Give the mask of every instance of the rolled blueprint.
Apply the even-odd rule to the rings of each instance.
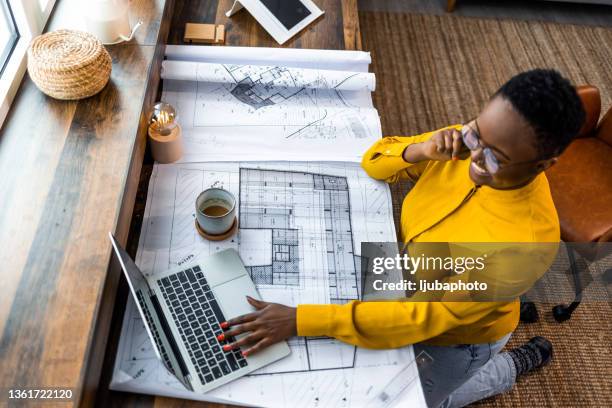
[[[361,51],[302,49],[277,48],[243,47],[233,47],[229,46],[219,47],[206,47],[183,45],[168,45],[165,52],[166,58],[170,60],[215,63],[262,65],[280,65],[288,67],[295,67],[313,69],[367,72],[371,60],[370,53]]]
[[[256,86],[271,87],[318,89],[331,89],[341,91],[357,91],[366,90],[371,92],[375,90],[375,77],[373,73],[348,71],[324,70],[256,65],[240,65],[167,60],[162,63],[162,79],[181,80],[211,83],[232,84],[248,87]]]

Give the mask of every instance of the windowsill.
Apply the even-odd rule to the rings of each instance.
[[[153,104],[159,81],[159,72],[173,4],[173,0],[139,0],[130,2],[130,20],[143,20],[144,24],[131,42],[107,47],[113,61],[111,80],[99,94],[79,101],[60,101],[41,94],[27,74],[15,86],[15,97],[0,131],[0,243],[4,254],[0,271],[3,292],[0,298],[0,332],[11,333],[5,340],[8,359],[3,360],[0,373],[8,384],[18,384],[23,387],[59,386],[73,389],[76,404],[87,406],[97,385],[120,271],[109,269],[110,250],[109,230],[124,244],[128,233],[146,142],[147,112]],[[71,6],[76,0],[59,0],[48,24],[49,29],[64,28],[74,11]],[[18,51],[25,55],[28,41]],[[18,67],[25,71],[26,57]]]

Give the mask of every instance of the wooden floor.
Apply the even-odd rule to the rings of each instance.
[[[585,4],[529,0],[457,0],[457,4],[453,15],[470,17],[489,18],[502,18],[522,20],[532,20],[574,24],[612,27],[612,6],[591,4]],[[432,14],[445,14],[447,0],[358,0],[359,11],[378,11]]]

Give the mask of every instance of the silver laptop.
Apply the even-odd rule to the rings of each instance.
[[[291,352],[285,341],[273,345],[253,355],[243,357],[240,349],[224,352],[222,346],[236,340],[232,337],[221,342],[216,337],[223,332],[220,323],[253,311],[245,296],[261,299],[237,252],[229,249],[151,277],[145,276],[113,236],[109,233],[112,244],[119,260],[156,353],[165,366],[189,390],[204,393],[287,356]]]

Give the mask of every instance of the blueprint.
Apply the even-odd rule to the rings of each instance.
[[[153,274],[227,248],[237,250],[264,300],[291,305],[310,303],[343,303],[360,298],[360,242],[395,241],[395,235],[389,188],[385,183],[370,179],[356,163],[304,162],[217,162],[164,165],[156,164],[151,178],[136,263],[145,274]],[[373,351],[354,347],[326,337],[293,338],[289,340],[291,355],[249,375],[203,395],[189,392],[169,374],[155,355],[137,310],[130,298],[124,320],[111,389],[269,407],[363,407],[382,394],[385,386],[398,374],[406,384],[418,384],[418,374],[412,348]],[[223,187],[238,198],[239,233],[226,241],[212,242],[202,239],[194,228],[194,201],[199,192],[211,186]],[[403,406],[424,406],[420,386],[406,387],[399,400]]]
[[[308,161],[320,160],[358,162],[369,146],[382,136],[379,116],[372,104],[371,93],[376,85],[374,75],[367,72],[369,57],[362,56],[361,62],[351,64],[355,71],[336,69],[331,58],[325,69],[285,66],[283,61],[276,61],[277,65],[271,65],[269,60],[256,61],[265,65],[224,62],[224,58],[234,61],[226,52],[219,56],[214,53],[203,61],[184,61],[185,54],[171,49],[163,66],[163,100],[176,107],[185,147],[182,162],[207,161],[275,160]],[[296,61],[288,55],[301,55],[284,51],[288,66]]]
[[[281,65],[287,67],[307,68],[311,69],[366,72],[371,61],[370,53],[359,51],[308,49],[225,46],[221,47],[209,47],[182,45],[167,45],[165,55],[168,60],[233,64],[238,65]]]

